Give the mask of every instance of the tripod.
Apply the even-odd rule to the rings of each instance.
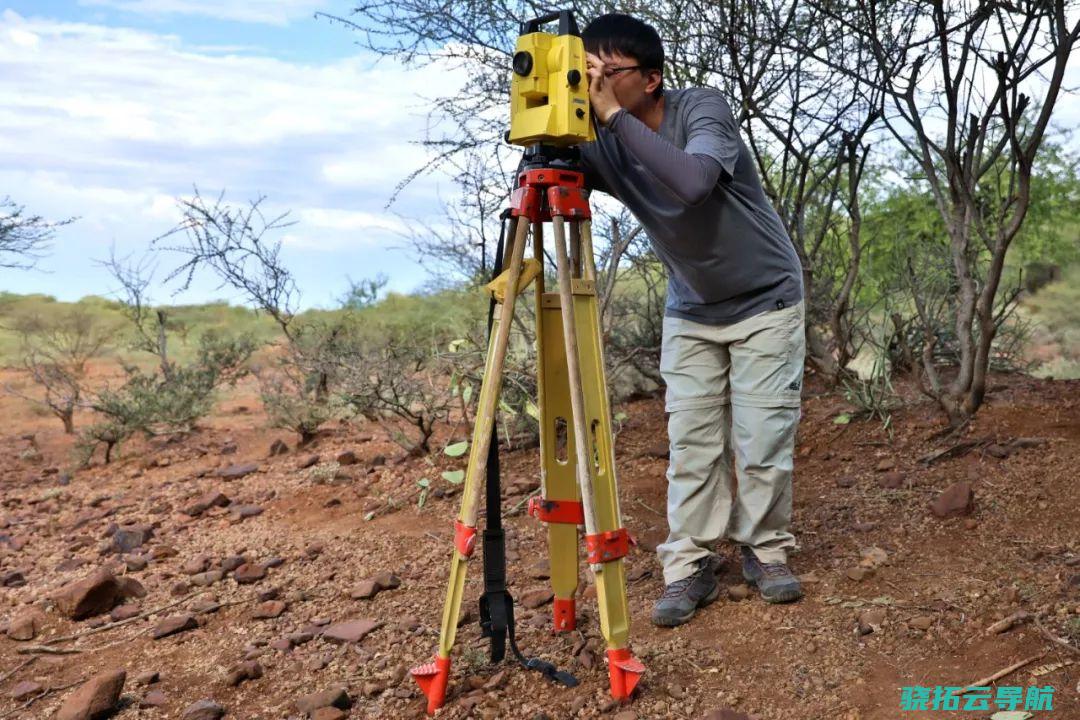
[[[437,653],[434,660],[411,671],[427,698],[429,714],[444,704],[468,561],[475,547],[482,477],[488,472],[488,528],[484,531],[485,592],[480,604],[484,634],[492,639],[492,661],[502,660],[507,637],[515,656],[526,666],[570,686],[578,681],[541,660],[526,660],[515,646],[512,599],[505,587],[505,565],[496,481],[493,492],[489,466],[497,460],[493,430],[515,301],[534,283],[542,494],[529,502],[529,514],[547,524],[552,588],[554,592],[554,632],[568,632],[576,628],[578,526],[584,525],[586,561],[595,576],[601,633],[606,641],[611,694],[615,700],[627,700],[645,669],[629,650],[629,615],[623,559],[631,542],[620,518],[596,290],[596,274],[591,235],[591,213],[584,187],[584,176],[574,161],[576,151],[540,144],[527,149],[510,206],[511,242],[502,256],[501,271],[487,287],[493,298],[493,320],[460,509],[455,526],[454,549]],[[552,223],[558,292],[546,292],[544,285],[544,223]],[[533,258],[524,258],[531,228]]]

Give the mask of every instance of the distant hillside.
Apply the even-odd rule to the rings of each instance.
[[[145,353],[131,351],[132,329],[119,302],[97,296],[88,296],[74,303],[62,302],[45,294],[22,295],[0,292],[0,367],[19,366],[21,360],[18,327],[29,319],[38,318],[47,321],[75,312],[87,313],[98,323],[114,332],[115,337],[104,355],[123,362],[150,363],[154,360]],[[434,294],[403,295],[391,293],[372,306],[359,310],[360,316],[376,327],[394,326],[420,329],[435,326],[451,332],[462,331],[486,316],[485,295],[480,291],[445,290]],[[263,344],[274,343],[280,336],[278,326],[265,314],[251,309],[222,302],[161,307],[167,311],[171,356],[180,363],[188,360],[197,347],[198,339],[205,331],[212,330],[233,334],[251,333]],[[303,320],[335,315],[341,310],[310,310],[300,315]]]
[[[0,365],[7,366],[19,365],[20,359],[20,340],[18,330],[20,324],[37,317],[47,322],[73,312],[84,312],[93,317],[95,323],[115,331],[115,339],[105,354],[126,361],[140,361],[130,350],[132,330],[119,302],[96,296],[88,296],[75,303],[61,302],[49,295],[19,295],[0,292]],[[276,335],[276,326],[266,317],[249,309],[230,305],[223,301],[197,305],[163,306],[167,313],[168,323],[173,332],[172,338],[173,354],[182,362],[196,346],[198,338],[205,330],[214,329],[233,333],[250,332],[261,340],[271,341]]]
[[[1062,279],[1044,287],[1023,302],[1021,312],[1031,323],[1031,345],[1029,351],[1030,357],[1039,364],[1034,371],[1037,376],[1064,379],[1080,378],[1080,265],[1075,265],[1064,272]]]

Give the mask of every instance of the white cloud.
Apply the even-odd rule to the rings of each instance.
[[[103,6],[139,14],[155,16],[176,15],[188,15],[208,17],[216,19],[277,25],[286,25],[292,20],[302,17],[310,17],[315,11],[326,8],[327,0],[78,0],[81,6]]]
[[[438,67],[415,70],[358,56],[321,64],[290,62],[276,58],[209,54],[189,47],[178,36],[97,25],[24,18],[8,9],[0,15],[0,188],[33,212],[56,218],[79,216],[79,221],[61,230],[48,265],[50,288],[23,286],[42,278],[4,276],[5,284],[69,297],[97,290],[86,263],[115,241],[120,250],[134,250],[171,227],[179,216],[173,197],[190,194],[194,183],[207,195],[226,189],[226,200],[243,203],[264,193],[276,211],[290,210],[297,221],[284,244],[298,252],[305,270],[318,277],[316,291],[328,291],[330,277],[363,276],[367,259],[393,264],[393,258],[369,250],[358,264],[348,252],[363,247],[386,247],[399,240],[405,223],[383,209],[397,183],[423,163],[425,152],[412,143],[425,135],[427,106],[417,98],[434,87],[447,88],[466,80],[461,72]],[[437,178],[425,176],[405,191],[396,209],[409,215],[434,214]],[[344,30],[327,26],[324,32],[339,33]]]

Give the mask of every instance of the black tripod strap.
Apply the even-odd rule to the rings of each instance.
[[[483,561],[484,593],[480,600],[480,619],[483,635],[490,638],[490,656],[492,664],[500,662],[505,658],[506,639],[513,622],[513,602],[506,588],[505,536],[502,527],[499,458],[497,440],[497,430],[493,422],[486,467],[485,499],[486,503],[486,527],[483,533]],[[492,268],[492,280],[502,272],[502,261],[505,245],[507,212],[504,212]],[[492,296],[489,306],[487,329],[489,343],[493,329],[496,300]]]
[[[559,670],[552,664],[537,658],[527,658],[520,651],[516,642],[512,597],[506,587],[506,565],[505,536],[502,525],[500,475],[497,431],[493,422],[486,471],[486,525],[483,535],[483,562],[484,592],[480,600],[480,620],[483,636],[489,637],[491,663],[498,663],[504,659],[507,641],[515,658],[527,669],[540,672],[547,677],[568,687],[575,687],[580,682],[572,674]],[[510,217],[510,211],[506,209],[501,216],[502,222],[493,265],[492,278],[497,278],[502,271],[502,262],[506,237],[506,222]],[[488,316],[488,340],[492,334],[496,301],[492,296]],[[516,222],[528,222],[524,218],[512,222],[512,234],[516,229]]]

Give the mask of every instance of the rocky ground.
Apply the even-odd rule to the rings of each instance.
[[[660,399],[631,402],[616,444],[623,519],[639,543],[628,558],[634,653],[649,667],[633,703],[621,708],[608,699],[605,660],[587,574],[583,573],[577,633],[551,635],[543,527],[520,511],[539,481],[536,452],[526,448],[503,455],[512,591],[519,599],[519,639],[523,648],[577,674],[582,684],[567,690],[512,665],[489,666],[474,612],[482,582],[478,561],[471,568],[445,718],[670,718],[742,720],[988,718],[992,712],[902,712],[902,686],[963,686],[1029,659],[997,682],[1006,686],[1054,686],[1054,709],[1034,717],[1080,718],[1080,487],[1080,382],[996,377],[984,412],[958,437],[944,438],[934,408],[918,402],[894,414],[888,431],[879,420],[834,421],[849,408],[835,395],[809,392],[798,446],[795,529],[802,550],[791,559],[808,592],[795,606],[767,606],[742,582],[730,547],[722,597],[687,626],[670,631],[651,627],[647,615],[663,584],[653,549],[664,534],[665,419]],[[0,444],[0,718],[215,718],[406,718],[423,716],[423,699],[406,670],[433,655],[460,492],[440,474],[464,467],[464,457],[407,458],[373,425],[338,425],[305,449],[285,432],[266,430],[255,400],[240,395],[224,400],[219,415],[189,439],[132,443],[114,464],[68,472],[70,445],[55,421],[30,414],[12,398],[0,401],[7,422]]]

